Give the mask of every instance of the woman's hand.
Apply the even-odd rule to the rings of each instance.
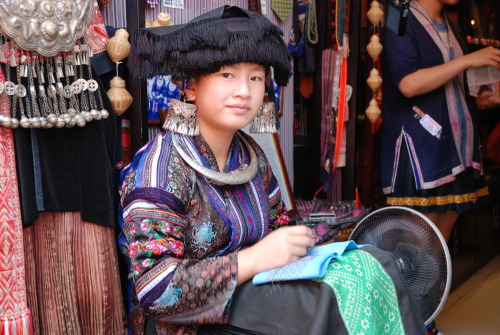
[[[470,54],[459,57],[443,64],[428,68],[421,69],[409,74],[402,79],[398,85],[400,92],[405,96],[409,98],[430,92],[444,85],[460,73],[472,67],[493,66],[500,70],[500,50],[490,46]]]
[[[492,66],[496,68],[496,69],[500,71],[500,49],[490,46],[485,48],[484,48],[472,53],[463,56],[467,61],[468,65],[467,68],[476,67],[488,66]]]
[[[297,260],[306,254],[308,248],[314,247],[315,241],[312,229],[301,225],[280,228],[272,232],[260,241],[248,248],[238,252],[238,285],[250,279],[257,273],[286,265]]]

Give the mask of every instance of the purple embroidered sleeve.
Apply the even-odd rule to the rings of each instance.
[[[155,314],[164,321],[186,323],[219,323],[225,321],[224,310],[235,289],[237,280],[237,259],[235,254],[214,258],[200,260],[187,258],[185,254],[184,237],[187,221],[183,215],[177,213],[171,207],[159,202],[136,198],[132,200],[124,209],[124,223],[123,230],[129,242],[129,255],[131,262],[131,270],[135,280],[135,288],[138,299],[143,307],[148,310],[148,314]]]

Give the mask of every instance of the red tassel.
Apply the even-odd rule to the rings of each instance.
[[[341,148],[343,131],[344,127],[344,118],[346,103],[346,96],[347,74],[347,58],[343,58],[340,76],[340,84],[339,82],[340,89],[338,107],[338,116],[335,146],[334,157],[334,163],[333,161],[334,170],[337,166],[338,160]]]
[[[356,209],[361,207],[361,201],[359,197],[359,194],[357,186],[355,189],[355,207]]]

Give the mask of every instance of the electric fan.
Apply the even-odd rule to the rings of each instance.
[[[449,293],[451,282],[451,262],[447,244],[436,226],[424,215],[412,209],[403,207],[394,206],[379,209],[365,216],[354,228],[349,238],[359,244],[369,244],[380,249],[393,253],[402,272],[407,287],[415,301],[426,325],[430,324],[442,310]]]

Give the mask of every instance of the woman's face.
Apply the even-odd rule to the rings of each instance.
[[[190,100],[194,100],[194,104],[198,106],[198,120],[201,131],[226,132],[233,132],[244,127],[251,122],[258,112],[263,102],[265,91],[265,80],[266,72],[264,67],[260,65],[251,63],[239,63],[239,64],[224,66],[217,72],[192,80],[190,87],[186,92],[186,94]]]

